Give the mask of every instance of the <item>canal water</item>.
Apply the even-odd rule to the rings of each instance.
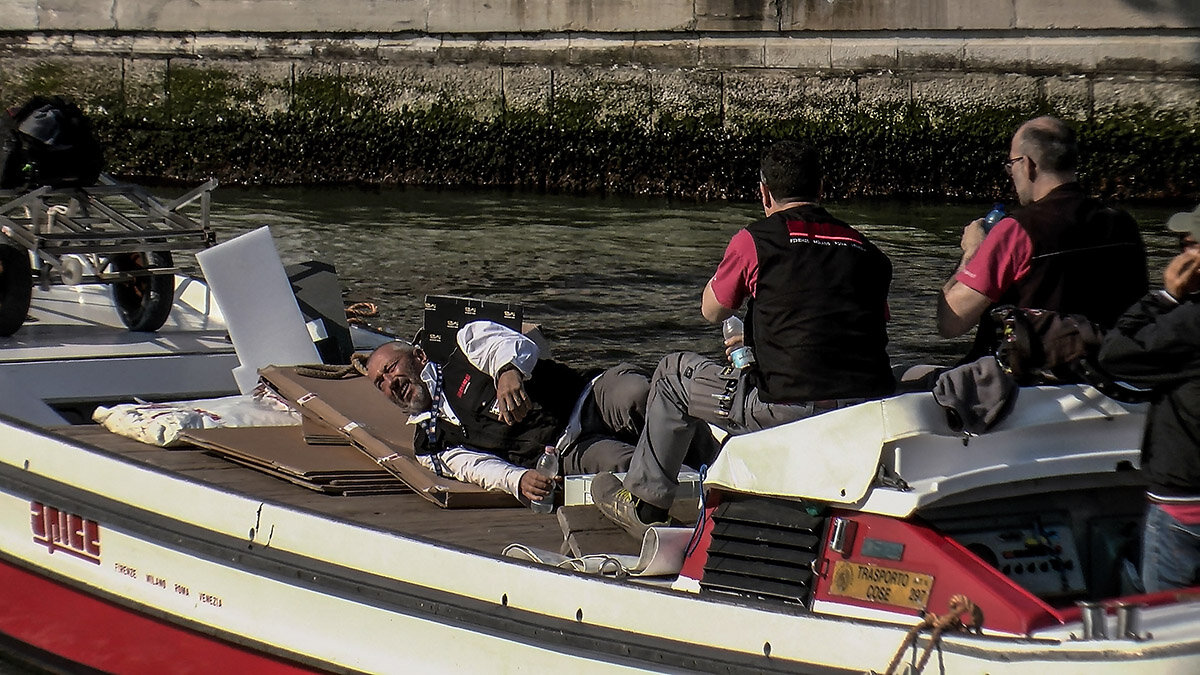
[[[381,313],[370,322],[397,335],[411,337],[420,326],[425,295],[457,295],[523,304],[526,320],[540,324],[552,343],[555,358],[583,367],[628,360],[651,369],[667,351],[689,350],[716,356],[722,353],[720,328],[706,323],[699,314],[700,294],[733,232],[763,215],[759,205],[747,203],[681,203],[649,198],[564,196],[496,191],[397,189],[382,190],[289,188],[247,189],[220,187],[214,194],[212,221],[220,242],[267,224],[285,264],[321,259],[336,266],[346,299],[376,302]],[[891,294],[890,353],[895,363],[950,363],[966,351],[970,336],[949,341],[938,337],[934,325],[937,291],[957,264],[962,226],[987,212],[992,205],[857,201],[826,204],[830,212],[860,229],[891,257],[895,271]],[[1152,285],[1161,284],[1161,271],[1178,241],[1164,231],[1164,220],[1180,208],[1127,206],[1141,225],[1151,259]]]

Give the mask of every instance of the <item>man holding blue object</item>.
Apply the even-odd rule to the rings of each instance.
[[[649,526],[666,524],[682,465],[696,467],[713,462],[720,449],[708,425],[739,434],[775,426],[891,393],[895,387],[886,350],[887,297],[892,275],[891,261],[863,235],[818,205],[823,177],[815,150],[787,141],[773,144],[761,161],[760,192],[766,217],[735,233],[702,296],[701,313],[711,323],[721,323],[748,301],[744,343],[755,352],[752,366],[739,356],[734,368],[694,353],[673,353],[662,359],[652,379],[644,427],[623,483],[610,473],[596,474],[591,491],[594,503],[604,515],[640,540]],[[730,339],[731,357],[740,345]]]
[[[958,337],[977,325],[980,329],[967,361],[991,353],[995,330],[987,310],[1002,305],[1083,315],[1102,328],[1111,327],[1121,312],[1145,293],[1148,286],[1145,250],[1135,221],[1130,215],[1087,196],[1077,181],[1076,168],[1079,152],[1074,130],[1054,117],[1038,117],[1023,124],[1014,135],[1004,166],[1011,178],[1021,206],[997,222],[990,232],[985,232],[982,218],[965,226],[961,239],[962,259],[954,275],[943,287],[937,311],[938,331],[944,337]]]

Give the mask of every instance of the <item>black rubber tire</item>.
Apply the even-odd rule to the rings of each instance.
[[[173,305],[175,286],[174,274],[144,276],[112,284],[112,297],[120,318],[130,331],[141,332],[152,332],[157,330],[167,321]],[[124,272],[151,267],[174,267],[171,253],[167,251],[154,251],[116,254],[111,258],[111,265],[115,271]]]
[[[5,337],[13,335],[23,324],[27,317],[31,302],[32,282],[31,266],[28,252],[23,248],[6,241],[0,241],[0,297],[0,336]]]

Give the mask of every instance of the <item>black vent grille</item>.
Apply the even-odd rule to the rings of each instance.
[[[814,578],[812,563],[818,554],[827,517],[810,515],[803,505],[787,501],[762,498],[745,498],[721,503],[713,513],[714,525],[706,563],[700,585],[703,592],[731,593],[741,596],[780,600],[807,605],[812,593]]]

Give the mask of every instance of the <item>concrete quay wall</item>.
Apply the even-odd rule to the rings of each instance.
[[[1200,7],[1191,0],[851,0],[492,0],[486,3],[473,0],[219,0],[0,0],[0,29],[33,31],[272,32],[420,32],[434,34],[475,33],[746,31],[834,31],[1114,29],[1118,30],[1195,28],[1200,25]]]
[[[1035,114],[1054,113],[1075,122],[1089,155],[1084,168],[1096,190],[1122,198],[1200,199],[1200,4],[1186,0],[998,1],[960,0],[747,0],[629,1],[497,0],[489,2],[206,0],[96,3],[79,0],[0,0],[0,103],[11,106],[34,94],[65,94],[85,105],[107,145],[109,167],[127,175],[184,180],[214,175],[227,182],[266,183],[336,182],[513,185],[566,190],[652,193],[711,198],[750,196],[757,152],[773,138],[809,139],[826,150],[834,195],[925,195],[976,199],[1006,194],[1006,181],[994,164],[1015,124]]]

